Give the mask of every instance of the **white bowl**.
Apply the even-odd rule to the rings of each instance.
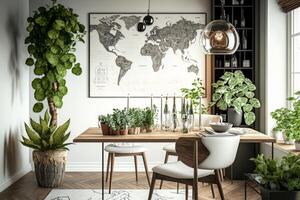
[[[230,123],[217,122],[219,123],[209,123],[212,129],[216,132],[226,132],[234,125]]]

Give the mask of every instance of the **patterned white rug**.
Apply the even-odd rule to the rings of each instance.
[[[53,189],[44,200],[101,200],[101,190],[83,189]],[[105,200],[148,200],[148,194],[149,190],[128,190],[121,189],[117,190],[112,190],[110,195],[106,189],[105,191]],[[153,195],[152,200],[185,200],[185,194],[184,190],[180,190],[178,194],[176,190],[169,190],[161,189],[163,190],[155,189]],[[191,195],[188,199],[192,199]],[[188,192],[191,194],[191,191]]]

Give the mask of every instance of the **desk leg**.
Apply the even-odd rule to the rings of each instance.
[[[272,154],[271,152],[272,158],[273,160],[274,158],[274,142],[272,142],[271,144],[271,148]]]
[[[105,184],[104,177],[104,142],[102,142],[102,171],[101,175],[102,187],[102,200],[104,200],[104,188]]]
[[[247,179],[245,176],[244,189],[244,200],[247,200]]]

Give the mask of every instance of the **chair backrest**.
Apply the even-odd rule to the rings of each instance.
[[[222,116],[218,115],[202,114],[201,117],[201,126],[204,127],[208,127],[210,126],[209,123],[213,123],[222,122]]]
[[[202,169],[221,169],[225,168],[229,166],[234,162],[237,152],[239,144],[240,138],[237,134],[237,136],[224,136],[206,137],[202,137],[201,141],[202,141],[203,145],[206,147],[209,152],[209,156],[203,161],[201,163],[200,162],[198,167]]]

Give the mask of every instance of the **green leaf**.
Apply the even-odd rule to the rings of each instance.
[[[28,49],[28,53],[32,55],[35,51],[35,49],[34,45],[30,44],[32,45],[29,45],[27,49]]]
[[[35,19],[35,23],[41,26],[46,26],[48,23],[46,18],[42,16],[39,16],[39,17]]]
[[[45,100],[46,97],[44,91],[42,89],[38,89],[36,90],[35,91],[34,96],[37,101],[41,101]]]
[[[45,68],[41,67],[35,67],[34,70],[35,75],[43,75],[45,72]]]
[[[248,113],[244,113],[245,122],[248,126],[249,125],[253,124],[256,118],[255,114],[252,112],[246,112]]]
[[[68,91],[67,87],[63,86],[59,86],[58,91],[59,89],[59,93],[60,92],[64,95],[66,95]]]
[[[50,82],[54,82],[55,81],[55,77],[52,71],[48,71],[48,74],[47,72],[46,76]]]
[[[73,74],[78,76],[81,75],[82,71],[83,70],[79,67],[74,67],[73,66],[72,71]]]
[[[40,117],[40,122],[42,129],[42,134],[45,134],[43,135],[48,134],[48,132],[50,129],[46,120],[45,120]]]
[[[36,90],[41,88],[42,87],[41,84],[41,79],[37,78],[36,78],[32,81],[32,85],[33,89],[37,89]]]
[[[222,95],[218,93],[214,93],[212,97],[212,101],[215,102],[219,100],[222,96]]]
[[[249,100],[249,103],[255,108],[260,108],[261,106],[260,101],[258,99],[254,98],[253,98]]]
[[[50,30],[50,32],[49,30],[47,34],[50,39],[57,39],[59,36],[59,32],[57,30],[53,29]]]
[[[50,118],[48,111],[49,110],[46,110],[44,116],[44,120],[45,120],[47,124],[49,124]]]
[[[217,104],[217,107],[222,110],[227,110],[228,105],[226,103],[223,99],[220,99]]]
[[[42,83],[42,87],[44,90],[48,89],[49,85],[49,82],[47,77],[45,77],[47,76],[43,77],[41,81]]]
[[[37,102],[39,103],[35,103],[33,107],[33,111],[37,113],[41,112],[43,109],[43,103]]]
[[[57,144],[62,143],[60,142],[64,139],[65,133],[66,132],[68,128],[70,123],[70,119],[67,121],[62,125],[57,128],[53,134],[53,138],[54,144]]]
[[[54,96],[53,99],[53,101],[55,105],[57,108],[61,108],[63,104],[62,99],[58,96]]]
[[[28,136],[30,139],[34,144],[38,144],[40,143],[40,139],[41,139],[38,134],[36,134],[25,122],[24,125],[25,123],[25,128]]]
[[[254,97],[255,95],[255,93],[253,92],[247,92],[246,91],[245,96],[250,99]]]
[[[60,51],[60,47],[56,45],[50,47],[50,51],[54,54],[58,54]]]
[[[243,106],[243,110],[244,112],[248,112],[252,111],[253,107],[251,104],[247,104]]]
[[[32,66],[34,65],[34,60],[31,58],[27,58],[25,63],[27,64],[25,65]]]
[[[46,54],[46,58],[49,63],[54,66],[56,66],[58,64],[59,60],[57,56],[50,51],[47,51]]]
[[[57,19],[56,21],[55,19],[55,24],[56,24],[61,27],[65,27],[65,22],[63,20]]]
[[[39,134],[39,136],[40,136],[42,132],[42,128],[41,125],[30,118],[30,122],[31,126],[35,132]]]

